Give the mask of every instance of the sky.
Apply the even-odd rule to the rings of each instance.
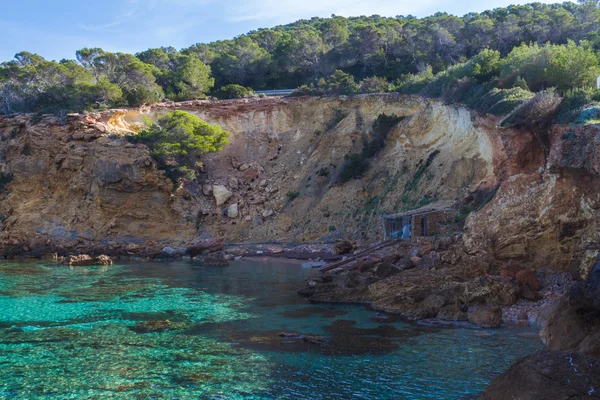
[[[112,52],[136,53],[153,47],[172,46],[178,49],[188,47],[194,43],[228,39],[261,27],[271,27],[314,16],[328,17],[333,14],[342,16],[379,15],[385,16],[412,15],[423,17],[442,11],[461,16],[469,12],[477,12],[513,4],[524,4],[532,1],[506,0],[412,0],[408,1],[388,0],[122,0],[5,0],[0,15],[0,62],[12,59],[17,52],[24,51],[37,53],[48,59],[74,59],[76,50],[85,47],[99,47]],[[541,0],[550,3],[554,1]]]

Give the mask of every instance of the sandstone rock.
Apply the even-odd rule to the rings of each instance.
[[[257,169],[253,168],[251,168],[244,171],[243,176],[245,180],[252,181],[258,179],[260,175],[260,173]]]
[[[227,209],[227,216],[230,218],[237,218],[239,214],[238,204],[231,204]]]
[[[233,193],[226,188],[225,186],[220,185],[216,185],[214,186],[213,187],[213,195],[215,199],[216,203],[217,206],[221,206],[227,202],[232,195]]]
[[[263,211],[262,216],[263,218],[267,218],[273,215],[274,213],[275,212],[271,209],[267,209]]]
[[[339,255],[341,255],[349,253],[353,251],[354,248],[353,243],[347,240],[337,240],[334,246],[334,254]]]
[[[502,322],[502,310],[500,307],[488,306],[473,306],[469,308],[467,315],[469,322],[484,328],[494,328],[499,326]]]
[[[250,165],[246,164],[241,164],[238,169],[239,169],[240,172],[243,172],[249,169],[250,167]]]
[[[517,272],[515,276],[516,281],[521,284],[525,284],[529,286],[532,290],[539,291],[541,288],[541,283],[537,278],[534,272],[529,270],[522,270]]]

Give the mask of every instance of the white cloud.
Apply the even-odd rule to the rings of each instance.
[[[369,2],[362,0],[257,0],[255,1],[246,1],[236,7],[230,7],[231,14],[228,18],[233,21],[262,20],[266,21],[287,22],[301,18],[309,18],[313,16],[328,16],[332,14],[348,16],[372,15],[376,14],[388,16],[418,14],[435,4],[441,2],[437,0],[422,0],[418,2],[399,2],[395,0],[382,0],[374,2]]]
[[[501,0],[489,0],[485,2],[479,2],[475,0],[464,0],[460,1],[448,0],[426,0],[414,1],[380,0],[369,1],[359,0],[243,0],[228,1],[227,7],[229,12],[225,18],[232,22],[251,21],[264,21],[276,23],[288,23],[303,18],[309,18],[315,16],[326,17],[332,14],[344,16],[379,15],[386,16],[409,15],[424,16],[432,14],[438,11],[445,11],[460,15],[472,11],[478,12],[517,3],[525,3],[529,1]],[[556,2],[556,0],[537,0],[546,3]],[[187,1],[185,0],[165,0],[169,1]]]
[[[118,21],[114,20],[114,21],[99,25],[91,25],[79,24],[78,26],[83,29],[89,31],[97,31],[107,29],[118,25],[121,23]]]

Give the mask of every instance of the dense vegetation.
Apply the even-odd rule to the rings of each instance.
[[[217,125],[210,125],[196,116],[184,111],[173,111],[160,116],[155,122],[148,120],[145,129],[139,133],[128,137],[131,141],[144,143],[150,148],[151,152],[159,167],[167,172],[168,177],[174,180],[178,178],[186,178],[192,180],[196,178],[197,171],[202,168],[202,164],[199,160],[200,155],[210,152],[220,151],[228,143],[229,133]]]
[[[14,60],[0,65],[0,112],[68,112],[124,105],[136,106],[166,98],[173,100],[198,99],[210,94],[223,98],[252,95],[252,90],[301,87],[299,94],[348,94],[367,92],[395,91],[441,97],[450,102],[460,101],[497,114],[504,114],[547,88],[557,88],[571,108],[597,100],[597,93],[579,88],[592,88],[598,69],[598,52],[600,48],[600,10],[596,1],[587,0],[579,3],[547,4],[536,3],[497,9],[458,17],[443,13],[420,19],[410,16],[387,18],[378,16],[315,18],[269,29],[260,29],[234,39],[205,44],[199,43],[179,51],[173,48],[152,49],[133,55],[106,52],[101,49],[81,49],[76,54],[76,60],[48,61],[38,55],[25,52],[17,54]],[[576,113],[559,111],[560,118],[567,119]]]

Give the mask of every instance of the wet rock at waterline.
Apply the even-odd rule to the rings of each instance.
[[[63,260],[63,264],[71,266],[80,266],[103,265],[112,265],[112,261],[110,257],[103,255],[92,257],[86,254],[80,255],[71,255],[67,257]]]

